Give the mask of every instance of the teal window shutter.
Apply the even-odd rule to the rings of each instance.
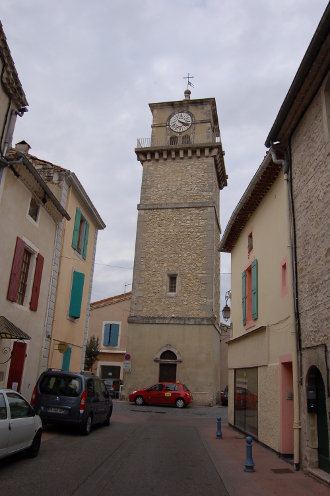
[[[246,271],[243,271],[242,276],[242,317],[243,325],[246,325]]]
[[[70,345],[67,350],[63,355],[62,364],[62,370],[65,371],[69,371],[70,367],[71,353],[72,350]]]
[[[76,212],[74,226],[72,242],[72,247],[77,250],[78,246],[79,233],[80,227],[81,214],[81,210],[78,208],[76,208]]]
[[[110,346],[118,346],[119,327],[119,324],[111,324],[110,342]]]
[[[103,345],[105,346],[109,346],[110,336],[110,324],[105,324],[104,329],[104,336]]]
[[[254,260],[251,265],[252,279],[252,319],[255,320],[258,318],[258,264],[257,260]]]
[[[83,251],[82,255],[84,260],[86,259],[87,250],[88,240],[89,228],[89,224],[86,220],[85,222],[85,233],[84,240]]]
[[[83,291],[84,282],[85,274],[75,271],[73,273],[71,295],[69,311],[69,316],[73,318],[79,318],[80,316]]]

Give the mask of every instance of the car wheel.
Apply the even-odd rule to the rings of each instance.
[[[143,397],[141,396],[137,396],[135,399],[135,404],[139,406],[142,406],[144,403]]]
[[[92,416],[90,413],[87,418],[81,426],[81,432],[82,434],[87,436],[91,432],[92,424]]]
[[[27,453],[28,457],[33,458],[34,458],[38,455],[41,443],[41,439],[42,433],[41,431],[38,431],[34,438],[30,447],[28,448]]]
[[[176,401],[176,403],[175,403],[177,408],[181,408],[185,407],[185,403],[183,399],[182,398],[178,398]]]

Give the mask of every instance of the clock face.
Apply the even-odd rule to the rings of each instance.
[[[180,133],[185,131],[191,126],[192,122],[192,118],[190,114],[186,112],[181,112],[174,114],[171,118],[169,124],[171,129],[176,132]]]

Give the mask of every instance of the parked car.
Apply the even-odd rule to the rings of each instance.
[[[91,373],[85,372],[76,373],[63,371],[55,369],[49,369],[43,372],[39,378],[32,394],[31,403],[41,418],[43,424],[53,423],[64,424],[70,423],[78,425],[82,434],[87,435],[89,434],[93,425],[102,423],[107,426],[109,425],[113,407],[112,400],[107,390],[103,380]]]
[[[227,406],[228,404],[228,384],[222,392],[221,390],[220,396],[221,394],[220,400],[221,398],[221,403],[223,406]]]
[[[139,406],[145,404],[143,403],[150,404],[174,405],[179,408],[182,408],[190,404],[193,399],[192,394],[185,384],[177,382],[161,382],[149,387],[134,391],[129,396],[129,401],[132,402]]]
[[[37,456],[40,448],[42,432],[42,423],[40,418],[35,412],[33,408],[22,395],[15,391],[10,389],[0,389],[0,458],[13,454],[19,451],[25,450],[30,458]]]

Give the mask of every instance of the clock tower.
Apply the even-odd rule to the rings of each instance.
[[[219,202],[219,191],[227,185],[227,181],[215,98],[190,100],[190,92],[187,88],[184,100],[149,104],[152,115],[152,137],[138,140],[136,151],[137,157],[143,167],[143,173],[137,227],[131,308],[128,320],[128,337],[127,350],[131,357],[131,370],[125,374],[125,395],[134,389],[149,386],[159,381],[184,382],[193,393],[195,403],[214,404],[219,395],[220,367],[220,256],[218,248],[220,239]]]

